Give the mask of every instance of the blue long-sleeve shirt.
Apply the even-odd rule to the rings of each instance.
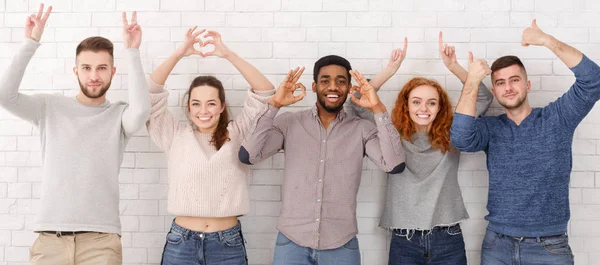
[[[489,191],[487,208],[490,214],[485,219],[489,221],[488,230],[511,236],[527,237],[548,236],[566,233],[568,221],[570,217],[569,200],[569,183],[572,164],[572,142],[575,129],[600,98],[600,67],[584,55],[582,61],[571,69],[575,75],[576,81],[566,93],[544,108],[535,108],[518,126],[504,114],[496,117],[485,117],[477,119],[471,116],[455,113],[451,130],[451,139],[455,147],[462,151],[472,152],[483,151],[487,154],[487,166],[489,173]]]

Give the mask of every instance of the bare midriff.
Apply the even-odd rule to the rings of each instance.
[[[205,233],[222,231],[233,227],[238,224],[238,220],[236,216],[226,217],[218,217],[214,218],[208,217],[199,217],[181,216],[177,216],[175,220],[176,224],[184,228],[194,231],[205,232]]]

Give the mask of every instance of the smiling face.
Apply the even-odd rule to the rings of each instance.
[[[189,116],[192,122],[197,126],[199,131],[203,133],[212,133],[216,130],[221,114],[225,110],[225,105],[219,98],[219,90],[214,87],[206,85],[202,85],[193,88],[190,93],[188,103]]]
[[[408,100],[408,107],[410,119],[414,122],[417,131],[429,131],[429,130],[439,111],[440,98],[436,89],[429,85],[423,85],[416,87],[409,93]]]
[[[348,92],[350,87],[349,74],[344,67],[337,65],[327,65],[320,69],[317,77],[317,81],[312,84],[313,92],[317,92],[317,100],[319,105],[326,111],[330,113],[336,113],[341,110],[345,101],[346,101]]]
[[[496,70],[492,75],[492,80],[493,84],[492,91],[498,101],[504,108],[509,110],[514,109],[519,109],[527,99],[527,95],[530,90],[531,83],[527,79],[526,73],[525,73],[520,66],[515,64],[507,67]]]
[[[76,65],[73,70],[78,79],[81,91],[85,96],[91,99],[95,99],[104,97],[111,84],[111,81],[117,69],[113,65],[112,56],[106,51],[100,51],[96,52],[92,51],[81,51],[76,58]]]

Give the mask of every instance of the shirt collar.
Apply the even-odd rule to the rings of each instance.
[[[345,117],[346,119],[347,114],[343,108],[342,106],[342,108],[338,113],[335,120],[343,121],[344,119]],[[312,113],[315,118],[319,118],[318,115],[318,108],[316,104],[318,104],[319,103],[315,103],[315,104],[312,108]]]

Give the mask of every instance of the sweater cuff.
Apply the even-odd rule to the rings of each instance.
[[[376,125],[379,126],[383,125],[384,126],[392,123],[388,112],[386,110],[385,112],[374,114],[374,117]]]
[[[23,48],[27,50],[36,50],[40,45],[41,47],[41,43],[34,40],[30,38],[25,38],[23,42]]]
[[[571,68],[571,70],[575,75],[576,78],[593,75],[595,77],[600,74],[600,68],[596,63],[591,60],[584,54],[583,53],[583,57],[579,64]]]

